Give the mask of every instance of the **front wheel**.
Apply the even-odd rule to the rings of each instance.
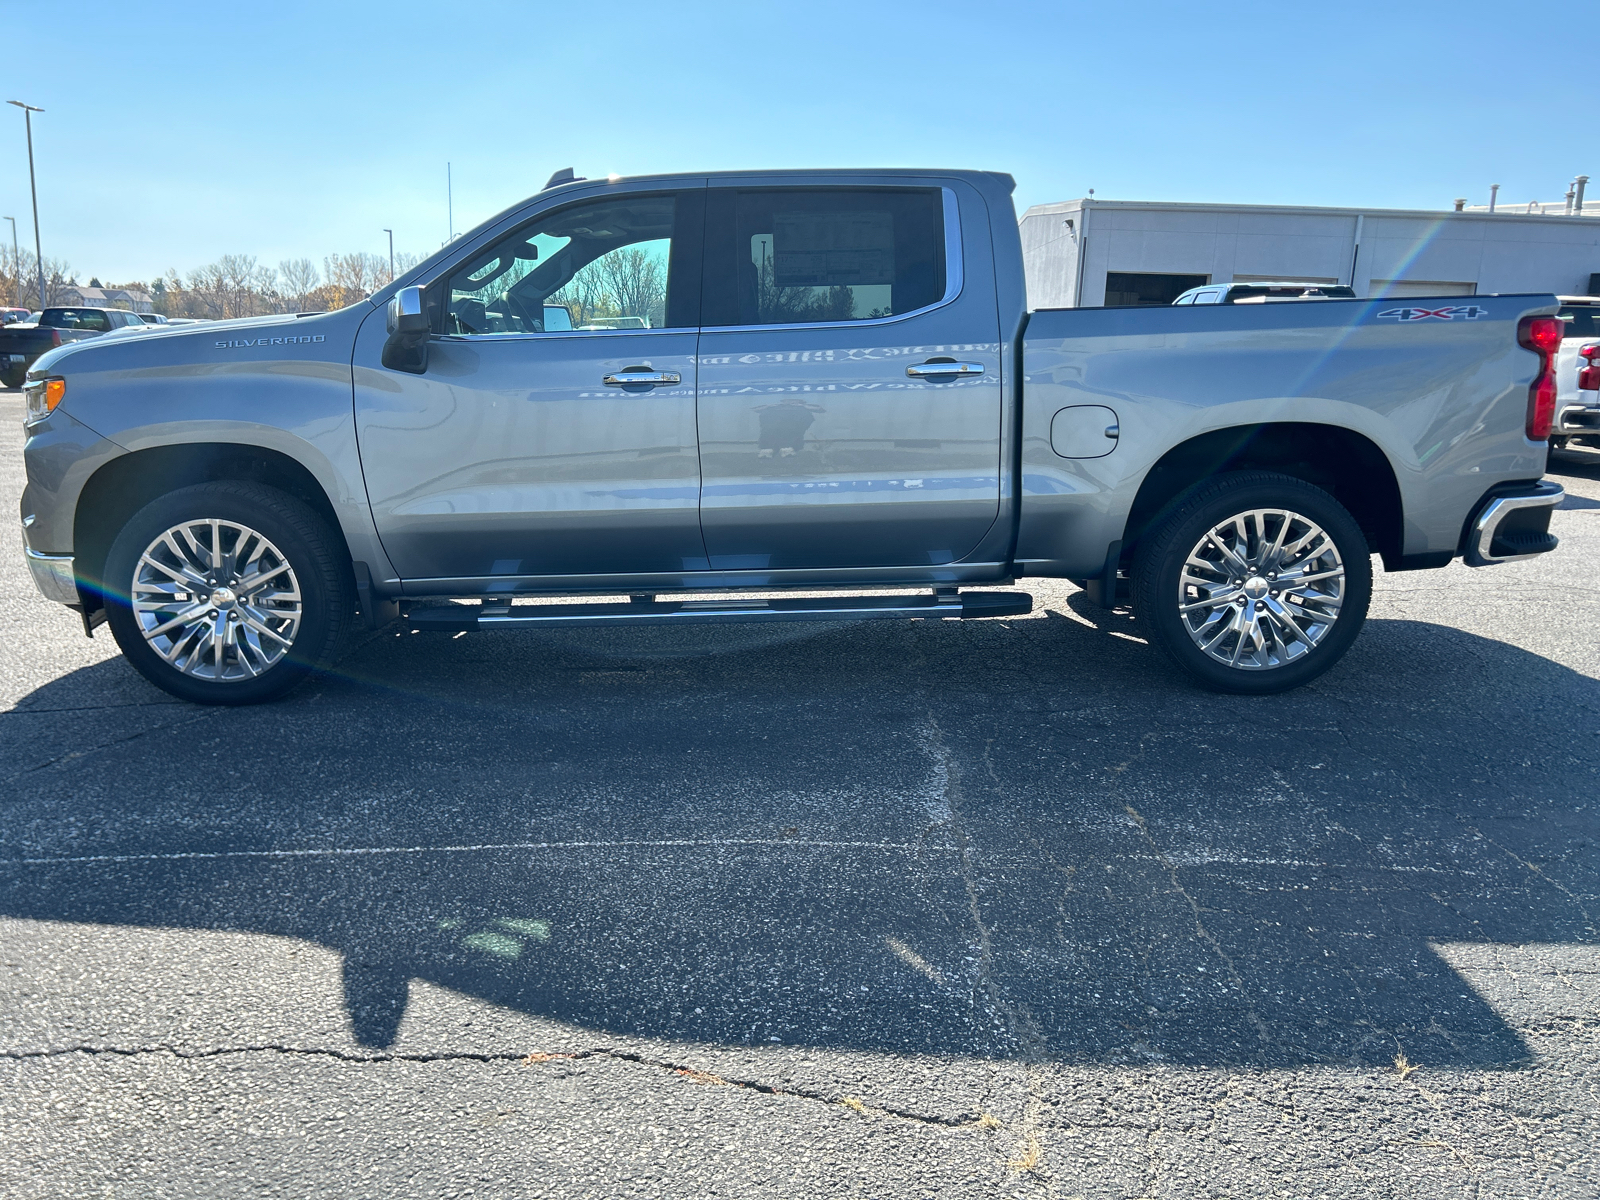
[[[1280,693],[1311,681],[1333,666],[1346,652],[1364,623],[1371,595],[1372,575],[1369,547],[1356,521],[1329,493],[1290,476],[1245,472],[1218,477],[1181,505],[1143,541],[1134,564],[1134,608],[1152,641],[1191,677],[1212,690],[1250,694]]]
[[[125,656],[148,680],[175,696],[198,703],[232,705],[256,703],[281,696],[332,659],[351,622],[353,586],[336,537],[310,507],[275,489],[244,482],[215,482],[183,488],[152,501],[133,516],[115,539],[107,558],[104,581],[108,625]]]

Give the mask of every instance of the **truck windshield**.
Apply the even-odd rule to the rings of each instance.
[[[38,324],[45,327],[102,332],[109,332],[112,327],[109,317],[104,311],[89,309],[47,309],[43,313]]]
[[[1600,340],[1600,305],[1563,305],[1559,310],[1558,315],[1565,324],[1562,338],[1586,338]]]

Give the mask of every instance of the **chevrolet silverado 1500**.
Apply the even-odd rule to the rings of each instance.
[[[106,621],[129,661],[157,685],[194,702],[247,703],[278,695],[330,661],[357,622],[450,631],[598,624],[1007,616],[1032,607],[1024,592],[981,589],[1038,576],[1078,580],[1099,605],[1130,601],[1151,642],[1206,687],[1275,692],[1313,680],[1343,655],[1367,614],[1375,553],[1389,571],[1505,562],[1553,550],[1548,518],[1562,491],[1541,478],[1555,404],[1556,300],[1546,295],[1029,312],[1009,177],[983,171],[792,171],[577,181],[567,172],[369,298],[329,314],[255,318],[61,346],[28,371],[23,541],[37,585],[93,628]]]

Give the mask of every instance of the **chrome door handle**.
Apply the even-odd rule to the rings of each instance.
[[[602,381],[604,385],[611,386],[653,385],[675,385],[681,382],[681,374],[672,372],[635,371],[625,371],[603,376]]]
[[[969,377],[984,374],[984,364],[965,362],[947,361],[943,362],[933,361],[906,367],[906,375],[913,378],[943,377]]]

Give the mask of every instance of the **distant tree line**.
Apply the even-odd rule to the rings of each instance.
[[[0,254],[0,292],[6,305],[33,309],[38,306],[39,288],[36,256],[27,251],[16,253],[8,246]],[[63,261],[46,257],[44,261],[46,303],[55,303],[64,289],[75,284],[70,266]]]
[[[275,269],[248,255],[228,255],[181,275],[175,268],[152,280],[104,284],[93,278],[90,285],[144,291],[151,295],[155,311],[164,315],[218,319],[266,314],[329,310],[357,302],[393,281],[388,256],[361,252],[326,256],[320,269],[310,258],[283,260]],[[39,303],[37,260],[31,252],[8,249],[0,250],[0,293],[8,304],[32,309]],[[79,286],[70,264],[48,257],[44,260],[46,305],[63,303],[67,289]],[[395,268],[402,274],[423,259],[423,254],[396,253]]]

